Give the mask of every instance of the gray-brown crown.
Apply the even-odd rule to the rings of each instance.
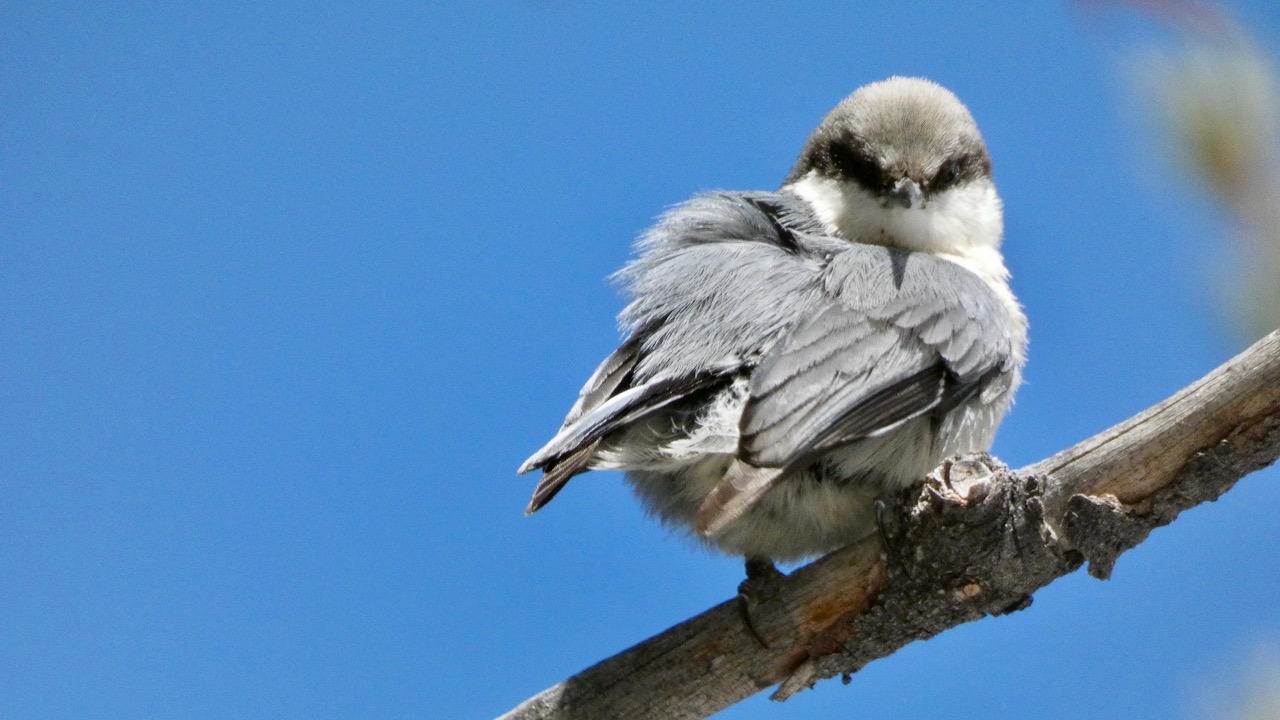
[[[991,174],[991,162],[984,141],[970,113],[954,94],[932,81],[916,78],[895,77],[862,87],[838,104],[812,133],[783,185],[795,183],[813,171],[822,177],[854,182],[872,193],[887,195],[902,178],[912,179],[926,194],[935,193]]]

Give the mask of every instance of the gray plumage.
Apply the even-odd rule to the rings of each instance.
[[[990,183],[990,162],[968,112],[950,93],[926,81],[897,78],[861,89],[823,120],[780,192],[715,192],[701,195],[667,212],[637,243],[637,257],[617,275],[631,299],[620,317],[628,338],[589,379],[559,433],[519,469],[545,471],[527,511],[540,509],[576,474],[589,469],[622,469],[649,509],[669,524],[689,529],[725,552],[760,558],[788,559],[817,554],[851,541],[872,528],[874,498],[919,478],[949,453],[987,449],[1020,379],[1026,323],[1007,288],[999,259],[999,202]],[[979,228],[954,234],[954,243],[943,234],[949,226]]]

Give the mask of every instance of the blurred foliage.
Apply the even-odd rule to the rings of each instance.
[[[1230,264],[1230,271],[1219,275],[1224,281],[1225,308],[1231,322],[1253,340],[1280,326],[1280,79],[1275,62],[1247,29],[1235,23],[1216,6],[1195,3],[1150,1],[1134,4],[1178,29],[1172,42],[1142,62],[1154,114],[1164,131],[1168,151],[1187,171],[1197,186],[1230,216],[1233,225],[1228,236],[1232,243],[1223,261]]]
[[[1163,132],[1167,152],[1187,173],[1192,182],[1230,218],[1232,225],[1221,264],[1229,264],[1228,271],[1216,275],[1224,281],[1225,311],[1230,322],[1253,340],[1280,326],[1280,78],[1275,57],[1268,54],[1250,31],[1232,20],[1218,5],[1187,0],[1119,0],[1176,30],[1171,41],[1141,58],[1139,72],[1153,116]],[[1214,683],[1199,716],[1224,720],[1280,720],[1280,653],[1274,643],[1262,643]]]
[[[1211,678],[1200,699],[1197,716],[1214,720],[1280,720],[1280,655],[1274,642],[1261,642],[1233,663],[1223,669],[1217,678]]]

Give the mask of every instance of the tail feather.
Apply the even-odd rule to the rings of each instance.
[[[526,516],[532,514],[551,501],[572,477],[587,470],[586,466],[592,458],[601,441],[597,439],[565,457],[554,464],[544,469],[544,473],[537,486],[525,511]]]

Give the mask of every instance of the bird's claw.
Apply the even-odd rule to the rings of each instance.
[[[738,586],[739,610],[747,631],[762,648],[767,649],[771,646],[761,633],[753,618],[753,613],[766,593],[768,586],[784,575],[769,560],[758,558],[746,558],[745,565],[747,578]]]

